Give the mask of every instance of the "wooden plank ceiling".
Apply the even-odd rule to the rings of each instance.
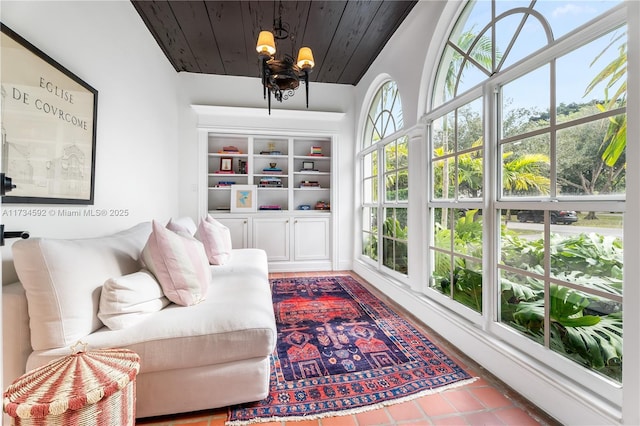
[[[202,0],[186,1],[182,0],[166,1],[132,0],[133,5],[175,69],[181,71],[211,74],[259,77],[259,62],[255,49],[257,37],[260,30],[273,30],[275,18],[282,17],[282,22],[288,24],[290,37],[286,40],[276,40],[277,58],[287,53],[295,58],[298,48],[304,45],[312,48],[316,65],[310,76],[310,81],[356,85],[392,35],[417,2],[396,0],[322,1],[206,1]]]

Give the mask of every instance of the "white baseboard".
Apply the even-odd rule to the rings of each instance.
[[[269,262],[269,272],[300,272],[323,271],[329,271],[333,270],[332,266],[330,261],[309,261],[307,262]]]

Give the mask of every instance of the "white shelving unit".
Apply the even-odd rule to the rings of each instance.
[[[231,184],[257,185],[257,204],[259,212],[273,211],[330,212],[332,179],[331,138],[241,136],[218,135],[212,134],[208,136],[207,149],[208,162],[207,167],[207,208],[209,213],[228,212],[230,208]],[[273,210],[259,210],[271,207]]]
[[[231,229],[234,248],[251,247],[262,248],[267,252],[271,271],[310,270],[332,270],[332,205],[333,167],[332,152],[334,137],[254,135],[244,135],[207,132],[202,134],[206,148],[206,211]],[[230,212],[231,189],[233,185],[256,185],[256,212]]]

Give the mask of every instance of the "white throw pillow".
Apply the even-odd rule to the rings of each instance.
[[[188,306],[196,304],[205,299],[210,281],[211,275],[207,258],[203,244],[194,238],[177,234],[167,229],[154,220],[152,226],[152,232],[142,252],[142,258],[146,266],[153,274],[160,284],[166,297],[171,301],[179,305]]]
[[[183,218],[175,219],[171,218],[165,227],[170,230],[179,234],[184,235],[192,236],[196,233],[196,228],[195,224],[191,218]]]
[[[141,250],[148,239],[151,229],[151,223],[145,222],[127,230],[106,237],[70,240],[31,238],[15,242],[12,247],[16,272],[25,289],[30,317],[31,345],[35,351],[71,346],[84,337],[103,326],[97,315],[101,289],[106,280],[111,277],[127,275],[140,270],[142,265],[139,260]]]
[[[230,259],[232,247],[232,242],[230,232],[228,228],[210,216],[201,221],[194,236],[204,244],[205,249],[209,263],[213,265],[223,265]]]
[[[98,316],[107,327],[113,330],[123,329],[134,325],[147,318],[151,313],[159,311],[170,303],[163,293],[160,285],[149,271],[142,270],[132,274],[108,279],[102,287]]]

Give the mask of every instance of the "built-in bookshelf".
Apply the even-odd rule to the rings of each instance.
[[[331,194],[331,157],[332,139],[328,137],[315,138],[309,137],[280,137],[224,135],[209,134],[207,144],[207,208],[210,213],[221,213],[230,211],[232,185],[255,185],[257,197],[256,206],[258,211],[314,211],[318,213],[330,210]]]

